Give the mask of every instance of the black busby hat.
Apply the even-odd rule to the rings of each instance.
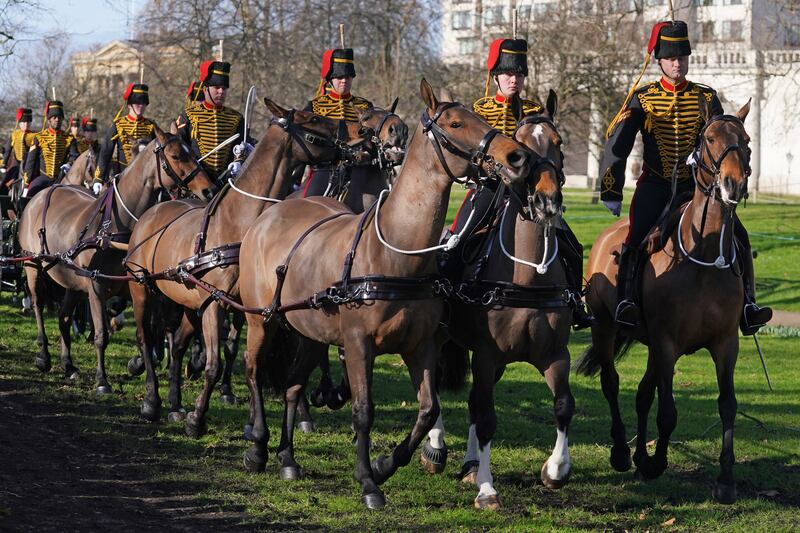
[[[45,111],[45,115],[47,119],[55,117],[59,117],[63,119],[65,115],[62,102],[57,100],[53,100],[46,103]]]
[[[79,117],[75,116],[71,116],[69,120],[69,127],[80,127],[80,121]]]
[[[23,108],[21,107],[16,110],[16,123],[23,122],[32,122],[32,110],[28,108]]]
[[[523,39],[497,39],[491,44],[487,67],[492,77],[502,73],[528,75],[527,56],[528,48],[527,41]]]
[[[688,27],[684,21],[677,20],[675,21],[661,22],[656,24],[653,28],[648,46],[648,53],[653,53],[656,59],[686,56],[691,55],[691,48],[688,33]]]
[[[97,131],[97,119],[95,118],[83,117],[81,124],[82,124],[82,129],[87,132]]]
[[[149,105],[149,89],[147,85],[143,84],[136,84],[132,83],[127,86],[123,96],[123,98],[127,104],[138,104]]]
[[[332,49],[324,52],[322,61],[321,76],[324,80],[329,81],[333,78],[356,77],[356,73],[354,63],[353,49],[347,48],[345,49]]]
[[[231,65],[227,62],[209,60],[202,63],[200,67],[200,80],[203,86],[214,86],[229,87],[229,81]]]

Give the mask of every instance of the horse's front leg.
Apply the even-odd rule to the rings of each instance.
[[[431,474],[438,474],[444,471],[446,465],[448,450],[445,441],[445,429],[443,419],[443,413],[440,408],[439,415],[434,423],[433,427],[428,433],[428,440],[424,445],[420,454],[420,461],[425,471]],[[437,393],[437,401],[440,400]]]
[[[659,476],[666,470],[669,439],[677,424],[677,413],[673,393],[673,379],[675,360],[674,350],[670,343],[651,341],[648,368],[652,365],[654,370],[653,379],[658,391],[658,409],[656,419],[659,434],[654,455],[648,458],[646,451],[637,464],[639,472],[644,479],[653,479]],[[646,435],[642,435],[643,445],[646,446]],[[637,438],[637,452],[639,449],[639,443]]]
[[[220,399],[223,403],[232,404],[236,404],[237,399],[233,392],[231,383],[233,368],[236,356],[238,352],[243,324],[245,319],[243,314],[236,311],[232,313],[230,320],[230,325],[227,338],[223,345],[223,349],[225,356],[225,364],[222,378]]]
[[[212,302],[203,313],[202,322],[202,329],[206,352],[205,380],[203,389],[196,399],[194,411],[187,414],[186,421],[186,432],[189,437],[197,438],[205,434],[207,430],[207,423],[206,416],[211,395],[215,386],[221,377],[219,350],[219,336],[222,319],[222,310],[218,302]]]
[[[39,350],[34,363],[37,368],[43,372],[49,372],[52,367],[51,358],[48,348],[48,341],[46,333],[43,312],[43,307],[45,299],[45,276],[42,272],[40,266],[25,266],[26,276],[31,298],[31,304],[35,317],[37,328],[37,342]]]
[[[64,373],[65,377],[72,379],[78,378],[79,369],[74,366],[71,354],[71,337],[72,329],[71,325],[74,312],[76,306],[80,301],[81,293],[67,288],[59,312],[59,325],[61,349],[61,366]]]
[[[379,456],[372,464],[375,481],[382,483],[397,471],[399,467],[408,465],[413,454],[423,439],[429,432],[440,415],[440,408],[438,398],[435,389],[435,377],[438,355],[438,351],[434,339],[424,339],[417,348],[410,354],[403,354],[403,359],[407,366],[412,383],[417,393],[419,405],[418,416],[412,429],[403,441],[394,448],[390,457]]]
[[[148,354],[143,359],[145,370],[145,387],[146,391],[141,410],[142,417],[149,421],[154,422],[160,418],[161,402],[158,389],[158,382],[153,361],[149,354],[154,342],[150,318],[152,301],[147,286],[134,282],[129,282],[129,289],[133,305],[137,339],[139,343],[141,354]]]
[[[170,354],[169,379],[170,383],[168,397],[170,404],[170,411],[167,419],[171,422],[180,422],[186,420],[186,412],[182,405],[182,373],[183,357],[195,332],[195,328],[192,317],[196,316],[194,310],[184,310],[179,327],[172,334],[172,339],[169,346]]]
[[[498,370],[492,353],[479,349],[473,352],[472,368],[473,384],[469,398],[470,423],[468,446],[462,469],[462,481],[473,479],[479,490],[473,505],[479,509],[496,510],[500,508],[499,496],[493,484],[490,460],[491,441],[496,431],[497,419],[495,408],[494,389],[498,374],[502,374],[502,370]],[[473,471],[472,475],[466,472],[469,465]]]
[[[737,498],[736,486],[733,474],[733,468],[735,461],[733,442],[734,436],[734,422],[737,410],[737,403],[734,387],[734,372],[739,350],[739,336],[735,333],[719,346],[712,347],[711,353],[715,363],[719,390],[718,407],[722,423],[722,449],[720,455],[720,472],[715,485],[713,493],[714,498],[721,503],[727,504],[734,503]]]
[[[107,378],[105,363],[105,352],[108,342],[109,325],[105,309],[106,309],[105,288],[100,282],[92,281],[89,291],[89,301],[91,314],[94,326],[94,342],[97,358],[97,367],[96,374],[97,394],[110,394],[112,390]]]
[[[250,416],[251,426],[249,431],[245,429],[246,438],[253,443],[245,453],[244,458],[244,468],[250,472],[262,472],[265,468],[268,453],[267,446],[269,438],[269,432],[265,418],[263,395],[263,370],[258,366],[266,362],[266,349],[268,344],[274,337],[277,326],[277,320],[272,320],[265,325],[261,316],[248,314],[246,318],[248,324],[247,347],[244,355],[246,367],[246,380],[251,395],[250,408]]]
[[[557,427],[557,440],[551,456],[544,463],[541,470],[541,479],[546,487],[552,489],[559,489],[567,483],[571,470],[571,462],[568,447],[568,431],[575,407],[574,398],[571,393],[569,381],[570,358],[566,346],[557,358],[544,371],[544,377],[554,396],[554,411]]]

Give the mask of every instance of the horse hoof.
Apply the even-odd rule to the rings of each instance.
[[[388,459],[385,455],[380,455],[370,463],[371,468],[373,475],[373,480],[379,485],[383,484],[391,476],[391,472],[387,471],[383,466]]]
[[[459,474],[459,478],[462,483],[477,485],[477,475],[479,463],[480,462],[472,460],[463,463],[462,468]]]
[[[141,409],[141,416],[146,420],[150,422],[155,422],[159,420],[160,416],[160,402],[153,403],[148,401],[149,400],[144,400]]]
[[[52,367],[51,363],[50,358],[46,358],[37,356],[34,363],[37,369],[45,373],[50,371]]]
[[[220,396],[220,401],[225,404],[232,405],[236,405],[237,403],[237,398],[234,394],[230,393],[232,394],[224,394]]]
[[[309,397],[310,402],[314,407],[319,408],[323,407],[326,405],[324,392],[317,388],[312,391]]]
[[[431,474],[438,474],[443,472],[445,468],[448,454],[446,445],[440,449],[433,448],[428,441],[423,447],[420,454],[420,461],[425,471]]]
[[[713,497],[718,503],[725,504],[732,504],[736,502],[737,498],[736,484],[727,484],[716,482],[713,491]]]
[[[362,493],[361,500],[362,504],[369,509],[374,510],[380,510],[384,508],[386,504],[385,496],[379,489],[375,492],[369,493]]]
[[[338,410],[342,408],[347,402],[348,398],[344,397],[340,392],[333,392],[327,399],[326,403],[329,409],[334,410]]]
[[[299,480],[303,478],[303,473],[301,469],[297,466],[285,466],[280,469],[279,473],[281,480],[288,481],[292,481]]]
[[[611,449],[610,464],[617,472],[624,472],[629,471],[632,466],[632,462],[630,452],[630,448],[626,445],[614,445]]]
[[[80,376],[79,369],[71,364],[69,364],[64,367],[64,378],[71,380],[77,380]]]
[[[186,424],[185,429],[186,435],[192,438],[198,438],[206,434],[207,430],[206,420],[201,418],[196,414],[196,410],[191,412],[186,415]]]
[[[244,426],[243,438],[247,441],[254,442],[254,439],[252,435],[253,428],[253,424],[248,424]]]
[[[542,464],[541,474],[541,479],[545,487],[552,490],[558,490],[567,484],[571,473],[571,469],[566,472],[560,479],[554,479],[549,476],[548,471],[548,465],[549,459]]]
[[[316,427],[312,421],[300,421],[297,426],[300,431],[307,434],[313,433],[316,431]]]
[[[499,497],[496,493],[493,495],[478,495],[474,501],[474,507],[477,509],[497,511],[501,508]]]
[[[139,356],[135,356],[130,359],[127,364],[127,370],[131,376],[138,376],[144,373],[145,369],[145,365],[143,357]]]
[[[103,385],[101,385],[96,388],[96,394],[99,396],[111,394],[113,393],[111,386],[107,384]]]
[[[177,423],[185,421],[187,416],[185,409],[180,409],[175,411],[170,411],[168,415],[168,421],[172,423]]]
[[[244,455],[243,463],[245,470],[251,473],[257,473],[265,471],[266,459],[262,453],[252,447],[246,451]]]

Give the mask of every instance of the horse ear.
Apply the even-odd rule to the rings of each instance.
[[[750,110],[751,102],[752,98],[749,98],[746,104],[745,104],[737,111],[736,116],[744,123],[745,120]]]
[[[439,100],[441,101],[450,102],[454,101],[454,100],[451,93],[449,89],[443,87],[440,89],[439,96]]]
[[[699,113],[701,118],[703,122],[707,122],[710,117],[710,108],[708,102],[705,97],[701,92],[698,96],[698,103]]]
[[[170,132],[172,135],[176,135],[178,134],[178,130],[177,121],[170,121]]]
[[[154,132],[157,138],[161,144],[164,144],[166,140],[166,136],[163,130],[156,124],[154,124]]]
[[[280,118],[285,118],[289,112],[268,98],[264,96],[264,102],[266,106],[272,113],[275,117]]]
[[[396,97],[392,103],[389,110],[391,114],[392,113],[395,113],[395,111],[397,107],[399,101],[399,97]]]
[[[434,110],[438,108],[439,103],[430,84],[423,78],[422,79],[420,85],[420,94],[423,102],[427,105],[428,109]]]
[[[556,92],[551,88],[549,92],[546,104],[546,109],[551,119],[554,119],[558,109],[558,98]]]

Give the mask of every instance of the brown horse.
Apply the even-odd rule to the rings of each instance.
[[[500,177],[510,185],[519,186],[527,178],[531,153],[519,143],[498,134],[476,115],[456,103],[439,103],[427,81],[421,80],[421,96],[427,106],[410,144],[404,165],[390,195],[370,219],[351,213],[345,206],[329,198],[290,199],[264,212],[244,237],[241,248],[240,291],[243,303],[250,308],[274,309],[280,301],[301,301],[341,279],[343,261],[348,257],[346,277],[368,294],[363,298],[349,291],[333,289],[333,299],[313,310],[303,306],[282,316],[293,329],[316,342],[344,346],[352,397],[352,420],[356,435],[357,458],[355,476],[362,486],[362,501],[368,508],[382,508],[386,501],[378,485],[411,460],[412,453],[440,414],[434,388],[433,377],[438,357],[434,336],[445,305],[436,297],[438,284],[430,280],[436,272],[435,256],[430,249],[439,239],[445,219],[451,186],[458,175],[477,179],[478,172]],[[400,353],[406,364],[421,407],[413,429],[390,456],[369,460],[370,432],[375,414],[371,388],[374,357],[386,353]],[[249,313],[246,359],[248,385],[252,396],[253,444],[245,454],[245,467],[252,472],[265,469],[268,437],[262,394],[263,364],[271,364],[266,358],[280,321]],[[277,454],[284,468],[298,468],[290,446]],[[286,262],[291,249],[291,262],[277,289],[276,268]],[[295,406],[287,393],[286,414],[292,414]],[[373,290],[389,295],[376,297]]]
[[[175,201],[159,204],[143,217],[131,236],[130,251],[126,261],[129,269],[141,275],[160,273],[199,253],[198,238],[202,239],[204,250],[236,246],[253,222],[263,210],[286,197],[291,189],[291,175],[296,165],[334,160],[341,154],[342,146],[332,140],[341,135],[340,142],[361,143],[360,124],[325,118],[303,111],[286,110],[266,98],[265,103],[274,117],[263,138],[243,167],[239,178],[212,206],[205,236],[197,237],[204,223],[205,212],[197,202]],[[152,283],[160,293],[183,308],[182,321],[173,338],[174,347],[170,370],[170,420],[177,421],[186,418],[186,432],[196,437],[205,433],[205,418],[211,393],[220,376],[218,345],[224,310],[221,302],[209,301],[209,293],[189,282],[178,282],[174,279],[159,279]],[[194,331],[201,327],[206,347],[205,382],[203,391],[196,400],[195,410],[187,415],[183,412],[180,385],[182,357]],[[138,337],[143,354],[149,354],[155,340],[149,327],[154,302],[147,286],[131,281],[130,286]],[[238,297],[238,264],[234,261],[208,267],[198,275],[202,280],[234,298]],[[143,401],[142,416],[151,421],[159,420],[160,412],[157,377],[150,357],[144,357],[147,393]],[[224,393],[230,395],[230,373],[235,350],[226,350],[226,377],[228,388]],[[202,321],[196,312],[203,308]]]
[[[62,179],[60,183],[64,185],[72,185],[90,188],[93,181],[100,149],[98,143],[93,143],[88,149],[78,156],[67,173]]]
[[[715,363],[719,392],[718,402],[723,434],[720,462],[721,470],[713,492],[714,498],[725,504],[737,499],[734,477],[733,425],[737,406],[734,390],[734,370],[739,348],[738,327],[744,297],[742,281],[734,272],[736,250],[733,245],[733,219],[737,203],[746,196],[749,171],[749,138],[742,123],[749,112],[749,102],[734,115],[710,116],[706,99],[700,98],[700,112],[705,122],[694,157],[699,162],[694,174],[696,188],[691,202],[681,208],[680,219],[662,249],[650,255],[644,266],[641,293],[644,328],[635,332],[618,332],[613,319],[617,300],[615,279],[618,269],[615,256],[628,231],[628,221],[620,221],[602,233],[593,247],[589,259],[590,290],[587,299],[599,323],[592,329],[592,343],[578,367],[579,372],[589,375],[600,371],[602,388],[611,410],[613,446],[611,450],[611,465],[619,471],[627,471],[632,463],[618,403],[619,379],[614,363],[635,338],[649,347],[647,369],[639,385],[636,400],[638,423],[634,460],[640,475],[646,479],[656,478],[666,469],[669,438],[677,423],[677,412],[673,396],[673,371],[678,357],[708,348]],[[654,457],[649,456],[647,450],[647,419],[657,388],[658,392],[657,423],[659,434]]]
[[[557,259],[556,236],[550,230],[562,213],[563,156],[561,150],[562,141],[553,121],[557,105],[556,95],[551,90],[545,113],[529,115],[521,119],[515,138],[543,157],[534,166],[530,192],[524,205],[517,195],[511,194],[489,231],[472,239],[478,242],[477,263],[466,266],[452,297],[451,315],[446,331],[459,345],[472,351],[472,387],[469,398],[470,428],[461,479],[477,484],[480,489],[474,503],[477,508],[497,509],[501,505],[490,471],[490,447],[497,423],[494,401],[494,387],[509,363],[523,361],[532,364],[544,377],[554,396],[554,409],[557,426],[557,441],[552,454],[541,467],[541,478],[547,488],[559,488],[567,482],[571,467],[568,445],[568,429],[574,410],[574,401],[569,384],[570,356],[567,346],[570,332],[572,299],[581,295],[569,295],[564,266]],[[420,455],[423,464],[429,472],[442,472],[448,450],[444,444],[444,427],[441,415]],[[449,356],[463,357],[456,350],[443,351],[444,371],[458,365],[447,360]]]
[[[67,290],[58,315],[61,337],[61,366],[67,376],[73,376],[77,371],[71,360],[70,318],[81,293],[88,294],[95,334],[94,342],[97,353],[97,393],[111,393],[111,388],[107,380],[104,355],[108,339],[108,322],[105,311],[105,300],[109,295],[124,291],[126,284],[97,277],[95,273],[124,276],[122,245],[115,244],[115,240],[125,240],[140,216],[153,205],[161,189],[188,188],[198,196],[208,198],[214,193],[215,187],[181,140],[156,128],[156,138],[149,143],[147,151],[127,168],[112,184],[106,195],[97,198],[82,187],[54,185],[34,196],[24,210],[19,229],[19,242],[22,249],[34,253],[63,254],[74,263],[75,268],[68,267],[63,261],[34,260],[24,263],[38,329],[39,353],[34,364],[42,371],[50,371],[51,363],[42,310],[45,272]]]

